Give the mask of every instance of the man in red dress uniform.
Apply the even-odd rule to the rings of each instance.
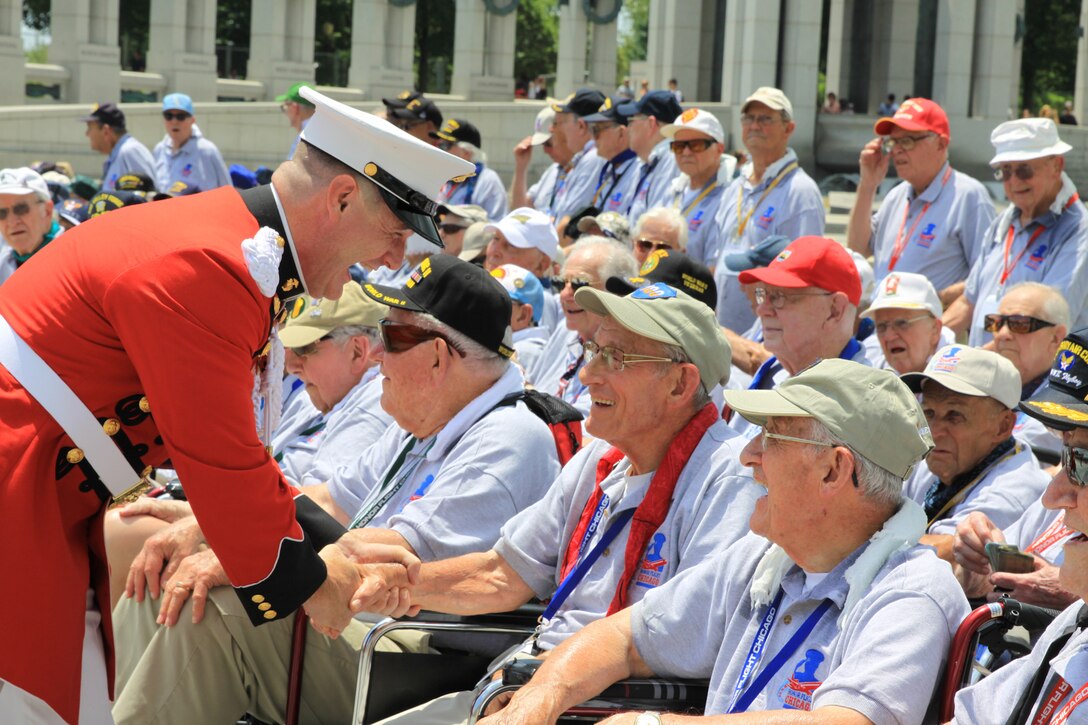
[[[216,550],[255,625],[284,617],[303,605],[323,631],[335,632],[347,622],[349,598],[370,572],[334,545],[343,529],[286,483],[259,439],[255,419],[254,372],[269,348],[270,330],[282,305],[298,295],[338,298],[351,264],[400,266],[407,236],[414,231],[437,242],[433,198],[446,180],[472,172],[472,165],[409,137],[386,122],[305,89],[317,108],[294,157],[275,172],[271,185],[240,193],[226,188],[104,215],[57,239],[0,287],[0,568],[7,582],[0,612],[0,722],[108,722],[107,680],[112,680],[112,640],[101,517],[110,499],[168,459],[177,470],[209,544]],[[66,420],[81,401],[91,434]],[[74,405],[53,405],[59,382],[78,398]],[[103,442],[122,467],[109,469],[99,444]]]

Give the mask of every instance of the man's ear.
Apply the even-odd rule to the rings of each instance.
[[[339,174],[332,179],[327,188],[328,203],[330,210],[342,214],[349,206],[357,201],[362,202],[359,198],[360,190],[358,182],[349,174]]]

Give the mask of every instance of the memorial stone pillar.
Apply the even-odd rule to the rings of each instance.
[[[67,69],[70,75],[64,101],[71,103],[116,102],[120,100],[120,51],[118,42],[119,30],[119,0],[68,0],[52,4],[51,27],[50,61]]]
[[[880,103],[884,102],[888,94],[895,94],[897,104],[913,93],[916,44],[919,8],[918,0],[874,0],[874,21],[870,56],[872,60],[869,79],[869,113],[875,113]]]
[[[482,0],[456,0],[455,41],[451,93],[473,100],[511,100],[514,95],[514,47],[516,38],[517,10],[504,14],[488,12]],[[613,47],[613,64],[616,51]]]
[[[817,93],[821,29],[823,5],[805,0],[786,0],[784,8],[781,63],[778,73],[781,89],[791,101],[796,128],[790,140],[790,146],[794,148],[803,163],[810,171],[814,171],[814,152],[818,104]]]
[[[314,57],[314,35],[316,11],[316,0],[253,0],[251,19],[250,48],[246,79],[263,82],[265,89],[265,100],[271,100],[297,82],[313,82],[315,76]]]
[[[559,8],[559,44],[557,54],[555,93],[557,97],[564,97],[586,84],[586,46],[588,21],[579,2],[573,1]]]
[[[1005,120],[1016,103],[1016,98],[1011,89],[1018,87],[1019,59],[1023,43],[1015,39],[1017,1],[1013,0],[988,0],[977,5],[972,103],[971,116]]]
[[[377,100],[384,96],[394,96],[402,91],[415,88],[414,61],[416,5],[394,6],[387,0],[354,0],[353,13],[351,59],[349,74],[349,85],[362,90],[367,99]]]
[[[971,70],[975,39],[974,34],[976,14],[975,3],[950,3],[938,2],[938,9],[934,58],[933,94],[950,117],[967,117],[969,113],[969,103],[971,95]]]
[[[217,72],[215,49],[216,25],[216,0],[152,0],[150,11],[150,26],[147,70],[163,75],[167,82],[167,92],[184,92],[195,101],[212,102],[217,100],[216,84]]]
[[[0,67],[3,71],[0,75],[0,91],[5,99],[5,103],[11,105],[24,104],[26,95],[26,78],[25,65],[26,61],[21,34],[22,3],[15,0],[0,0]]]

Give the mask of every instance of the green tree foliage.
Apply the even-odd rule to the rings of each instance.
[[[24,0],[22,8],[23,23],[32,29],[40,31],[49,29],[50,25],[50,8],[51,0]]]
[[[514,75],[516,79],[531,80],[540,75],[552,75],[556,66],[558,39],[558,17],[554,0],[521,0],[518,10],[516,35]]]
[[[418,89],[424,92],[445,93],[449,91],[452,69],[456,8],[454,0],[416,0],[416,31],[415,66]]]
[[[620,78],[630,75],[630,65],[632,61],[645,60],[647,56],[649,16],[649,6],[650,0],[626,0],[621,11],[620,26],[623,30],[618,47],[618,62],[617,71]]]
[[[1060,109],[1062,101],[1072,98],[1075,80],[1078,43],[1077,33],[1081,0],[1032,0],[1025,5],[1022,45],[1021,77],[1022,107],[1037,113],[1040,106],[1047,103]]]

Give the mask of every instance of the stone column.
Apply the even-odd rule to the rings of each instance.
[[[849,98],[852,70],[850,60],[851,55],[850,51],[853,35],[852,31],[854,8],[854,0],[831,0],[829,11],[829,25],[827,51],[825,90],[836,94],[839,99]]]
[[[897,103],[902,101],[906,94],[913,94],[916,41],[918,21],[918,0],[875,0],[874,9],[875,13],[870,56],[872,60],[869,82],[869,111],[873,114],[889,93],[895,94]]]
[[[699,54],[694,50],[700,47],[702,14],[694,12],[690,4],[683,4],[666,0],[651,0],[647,59],[651,74],[649,79],[651,89],[663,89],[670,78],[676,78],[679,87],[694,98],[696,85],[700,79],[699,68]],[[639,79],[632,78],[636,91]]]
[[[733,0],[727,4],[726,31],[723,64],[722,103],[740,105],[758,86],[775,86],[777,77],[778,29],[780,3],[763,0]]]
[[[790,100],[793,107],[796,127],[789,143],[810,171],[814,171],[813,159],[818,105],[817,90],[821,29],[823,5],[807,0],[786,0],[783,24],[781,63],[779,69],[780,87]]]
[[[349,72],[349,85],[361,89],[367,99],[377,100],[384,96],[394,96],[400,92],[416,87],[413,66],[416,5],[401,7],[393,6],[386,0],[354,0],[352,30],[351,62]]]
[[[969,113],[969,103],[971,95],[971,70],[975,39],[974,35],[976,8],[974,2],[951,3],[939,2],[938,6],[933,81],[933,96],[941,105],[950,117],[967,117]]]
[[[15,0],[0,0],[0,67],[3,71],[0,75],[0,90],[9,105],[20,105],[25,102],[26,92],[25,86],[26,82],[25,58],[21,33],[22,3]]]
[[[313,82],[315,76],[314,59],[314,37],[316,0],[254,0],[251,16],[250,50],[246,79],[263,82],[265,89],[265,100],[271,100],[295,83],[304,81]]]
[[[511,100],[514,93],[514,47],[516,32],[516,11],[503,15],[489,13],[481,0],[456,0],[455,41],[451,92],[456,95],[462,95],[471,100]]]
[[[585,16],[580,2],[573,0],[568,4],[559,8],[559,45],[557,53],[557,61],[555,91],[556,97],[563,97],[586,84],[586,45],[588,20]]]
[[[215,49],[216,11],[216,0],[152,0],[150,11],[150,27],[147,69],[163,75],[167,82],[167,92],[184,92],[195,101],[213,102],[217,100],[216,84],[217,72]]]
[[[1006,120],[1010,109],[1016,104],[1016,97],[1011,92],[1011,88],[1018,87],[1019,58],[1023,44],[1014,42],[1015,24],[1014,20],[1018,4],[1016,0],[988,0],[977,5],[972,102],[971,115],[997,120]]]
[[[66,67],[70,74],[65,101],[70,103],[119,102],[120,93],[119,0],[69,0],[53,4],[51,19],[50,62]],[[17,97],[23,98],[23,91]]]
[[[1088,108],[1088,2],[1081,0],[1081,8],[1078,35],[1077,63],[1074,92],[1074,107],[1073,111],[1079,124],[1088,126],[1088,120],[1085,116],[1085,112]]]
[[[589,84],[599,88],[607,95],[611,95],[617,87],[617,62],[618,32],[617,23],[615,21],[606,24],[590,23],[591,40],[589,62]]]

